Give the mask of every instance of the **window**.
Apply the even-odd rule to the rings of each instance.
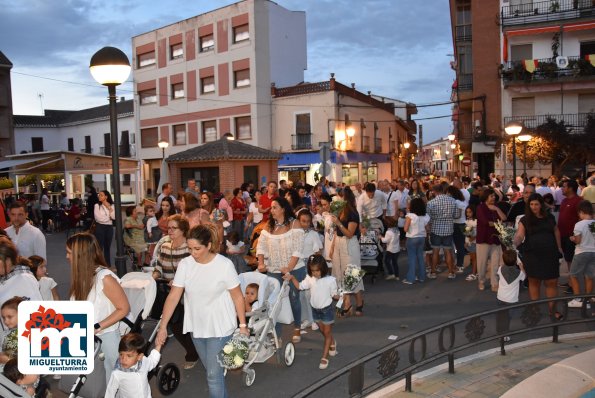
[[[311,133],[310,117],[310,113],[304,113],[302,114],[297,114],[296,117],[296,134],[299,135],[310,135]]]
[[[234,86],[237,88],[250,86],[250,70],[248,69],[242,69],[244,70],[239,70],[234,72]]]
[[[184,98],[184,87],[183,83],[172,84],[171,87],[172,99]]]
[[[217,139],[217,132],[216,121],[212,120],[214,121],[206,121],[202,123],[203,135],[203,143],[214,141]]]
[[[200,52],[205,52],[210,51],[214,49],[214,37],[213,33],[208,35],[202,36],[199,38]]]
[[[234,38],[233,42],[236,43],[244,41],[249,40],[250,36],[249,35],[249,25],[247,24],[243,24],[245,25],[240,25],[233,28],[233,38]]]
[[[201,78],[201,93],[203,94],[215,92],[215,81],[214,76],[209,76],[211,77],[207,77]]]
[[[92,153],[91,140],[91,136],[86,136],[84,137],[85,145],[84,152],[89,154]]]
[[[249,183],[257,184],[259,180],[258,166],[244,166],[243,168],[243,172],[244,176],[243,181]]]
[[[533,59],[532,44],[523,44],[521,45],[511,45],[511,58],[510,56],[511,61],[520,61],[529,59]]]
[[[140,104],[143,105],[152,104],[157,103],[157,98],[156,89],[151,89],[147,90],[141,91],[139,93],[140,100]]]
[[[100,154],[107,156],[111,156],[112,155],[111,146],[111,134],[109,133],[104,133],[104,147],[100,149]]]
[[[150,66],[156,64],[155,51],[152,51],[147,53],[137,55],[138,68],[141,68]]]
[[[179,125],[174,125],[173,128],[173,144],[176,145],[185,145],[186,143],[186,126],[183,124]]]
[[[535,97],[529,97],[527,98],[512,98],[512,117],[531,116],[535,115]]]
[[[72,138],[68,138],[68,151],[73,152],[74,152],[74,139]]]
[[[33,152],[42,152],[44,151],[43,142],[43,137],[31,137],[32,151]]]
[[[595,111],[595,94],[589,94],[579,94],[578,97],[578,113],[594,113]]]
[[[182,42],[177,44],[174,44],[170,46],[170,59],[175,59],[182,58],[184,53],[183,46]]]
[[[141,129],[141,148],[148,148],[157,147],[159,139],[158,134],[158,127],[150,128]]]
[[[251,116],[241,117],[235,118],[235,126],[236,138],[240,140],[247,139],[251,138]]]

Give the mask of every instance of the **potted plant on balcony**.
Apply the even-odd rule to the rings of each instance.
[[[549,61],[538,62],[538,69],[540,73],[544,78],[550,79],[554,79],[559,76],[558,75],[558,68],[555,62]]]

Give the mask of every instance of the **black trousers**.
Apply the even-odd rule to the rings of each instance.
[[[111,266],[110,251],[114,233],[112,225],[108,225],[96,223],[95,236],[99,244],[103,251],[104,257],[107,264]]]

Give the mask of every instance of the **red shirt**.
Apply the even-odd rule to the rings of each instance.
[[[558,221],[558,226],[560,233],[561,237],[568,237],[572,235],[575,224],[579,221],[578,210],[578,204],[582,201],[581,197],[577,195],[572,198],[566,198],[561,202]]]
[[[245,211],[246,209],[246,205],[243,199],[239,199],[238,197],[234,197],[231,201],[230,205],[231,205],[232,210],[234,210],[233,216],[233,220],[236,221],[240,221],[244,219],[245,215],[246,214],[241,214],[235,213],[235,210]]]
[[[497,231],[494,226],[489,225],[490,221],[494,223],[500,219],[497,212],[490,210],[486,204],[482,202],[478,206],[476,211],[477,219],[477,227],[476,244],[493,244],[497,245],[500,243]]]
[[[260,206],[264,209],[269,209],[265,212],[261,214],[263,214],[263,221],[269,220],[268,219],[270,213],[270,209],[273,200],[278,197],[276,194],[271,197],[270,198],[268,193],[267,193],[263,195],[262,195],[259,201]]]

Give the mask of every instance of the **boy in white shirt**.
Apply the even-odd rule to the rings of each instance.
[[[519,302],[519,290],[520,284],[526,277],[522,264],[517,268],[517,254],[515,250],[505,250],[502,255],[502,259],[504,264],[499,267],[497,273],[499,280],[497,295],[498,305],[505,306]],[[509,330],[510,317],[508,309],[504,309],[497,313],[497,333],[502,333]],[[510,341],[510,337],[506,336],[502,339],[506,342]]]
[[[584,200],[578,204],[578,210],[580,221],[576,223],[570,240],[576,244],[574,255],[570,268],[570,276],[569,281],[574,294],[580,294],[580,286],[578,278],[584,274],[585,286],[585,294],[593,293],[593,278],[595,278],[595,233],[591,231],[595,229],[593,217],[593,208],[590,201]],[[568,307],[573,308],[578,308],[582,307],[583,303],[581,299],[573,299],[568,303]]]
[[[112,398],[116,397],[123,398],[151,398],[151,392],[148,380],[148,373],[158,365],[161,356],[160,352],[161,346],[157,344],[148,357],[143,356],[147,345],[146,341],[140,334],[134,333],[130,333],[122,336],[119,346],[119,359],[116,361],[115,368],[112,373],[105,394],[105,398]]]

